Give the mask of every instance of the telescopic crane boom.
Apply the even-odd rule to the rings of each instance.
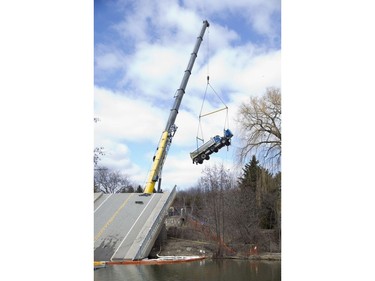
[[[160,141],[154,156],[152,166],[144,189],[144,193],[150,194],[154,192],[154,189],[156,182],[159,182],[158,187],[158,192],[160,192],[161,178],[161,174],[164,162],[170,145],[173,137],[177,129],[175,122],[182,99],[185,93],[185,89],[189,79],[200,46],[206,29],[209,25],[208,20],[203,21],[203,25],[190,58],[187,68],[185,71],[182,81],[175,97],[175,101],[170,113],[165,129],[162,134]]]

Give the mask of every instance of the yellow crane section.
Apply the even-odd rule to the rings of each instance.
[[[155,184],[158,180],[158,170],[161,165],[160,165],[162,160],[163,162],[164,155],[163,155],[166,150],[167,143],[168,139],[168,131],[164,131],[160,140],[158,148],[154,158],[152,167],[150,171],[148,179],[145,187],[144,192],[149,194],[153,193]]]

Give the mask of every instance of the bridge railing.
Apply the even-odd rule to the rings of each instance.
[[[146,236],[138,251],[133,260],[139,260],[145,258],[149,253],[157,237],[154,237],[160,233],[158,233],[167,213],[169,207],[173,202],[175,198],[176,194],[176,186],[174,186],[168,197],[168,198],[164,204],[162,209],[159,213],[157,217],[150,228],[150,230]]]

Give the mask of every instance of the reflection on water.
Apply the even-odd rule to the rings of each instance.
[[[266,281],[277,281],[281,280],[281,262],[274,261],[270,262],[266,261],[225,260],[205,260],[201,261],[176,264],[154,265],[119,265],[109,266],[94,271],[94,281],[139,281],[150,280],[155,281],[159,280],[168,281],[195,281],[199,280],[210,281],[238,281],[243,280]]]

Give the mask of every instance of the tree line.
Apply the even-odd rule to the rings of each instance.
[[[186,223],[199,223],[215,235],[217,243],[217,256],[223,256],[225,245],[252,244],[260,246],[263,250],[272,251],[279,251],[281,234],[281,172],[273,174],[260,165],[254,154],[251,161],[244,166],[241,177],[236,178],[221,165],[206,166],[197,186],[178,192],[174,204],[175,210],[184,210]],[[272,248],[269,246],[270,240],[275,244]],[[272,239],[268,236],[272,234]]]
[[[120,173],[120,171],[114,170],[109,169],[103,166],[97,166],[94,171],[94,192],[113,193],[132,193],[134,192],[139,193],[143,193],[143,189],[141,185],[138,185],[130,181],[130,177],[124,174]]]

